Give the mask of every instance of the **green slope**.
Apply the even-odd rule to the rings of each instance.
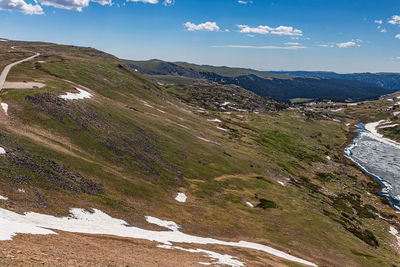
[[[47,84],[43,89],[8,89],[1,92],[1,100],[9,104],[9,117],[3,116],[0,132],[1,145],[7,152],[0,164],[0,194],[8,193],[11,201],[7,208],[22,212],[32,210],[54,214],[65,214],[70,207],[98,208],[114,216],[137,224],[143,214],[174,221],[182,225],[184,231],[192,234],[236,240],[256,240],[325,266],[387,266],[400,264],[397,252],[392,245],[394,237],[388,233],[388,223],[374,213],[395,220],[397,215],[377,194],[377,185],[343,157],[342,149],[349,133],[343,124],[331,120],[331,116],[344,121],[344,115],[330,115],[325,112],[309,113],[293,110],[270,110],[259,113],[240,111],[201,110],[191,98],[195,93],[193,89],[181,91],[175,86],[164,86],[154,83],[132,70],[123,62],[114,57],[93,49],[50,44],[45,47],[29,47],[43,55],[36,60],[19,65],[10,72],[10,80],[41,80]],[[86,87],[94,96],[90,99],[69,101],[58,98],[60,94],[74,91],[73,87]],[[179,189],[189,196],[188,204],[177,204],[174,198]],[[238,251],[237,255],[257,264],[259,255]],[[23,198],[12,192],[21,187],[28,192]],[[218,86],[214,84],[202,89],[218,91]],[[246,200],[259,207],[251,209],[246,204]],[[273,260],[291,266],[295,265],[278,259]],[[216,100],[222,102],[226,94]],[[333,161],[325,159],[328,154]],[[218,118],[221,122],[209,121]]]

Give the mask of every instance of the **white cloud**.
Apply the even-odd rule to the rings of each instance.
[[[400,60],[400,56],[395,59]]]
[[[383,21],[381,20],[375,20],[374,23],[379,24],[383,24]]]
[[[386,33],[388,31],[384,28],[379,32]]]
[[[126,0],[129,2],[140,2],[145,3],[156,4],[160,1],[156,0]]]
[[[308,48],[304,46],[256,46],[238,45],[223,45],[221,46],[213,46],[211,47],[218,48],[237,48],[256,49],[274,49],[291,50],[295,50]]]
[[[297,42],[288,42],[284,44],[287,45],[291,45],[296,46],[300,46],[301,44]]]
[[[238,0],[239,5],[240,4],[244,4],[253,3],[253,1],[251,0]]]
[[[163,5],[165,6],[169,6],[174,4],[176,2],[173,0],[164,0]]]
[[[394,25],[399,24],[400,24],[400,16],[398,15],[393,15],[389,21],[387,22]]]
[[[238,32],[243,33],[247,33],[266,34],[280,35],[297,36],[302,36],[303,34],[301,30],[295,29],[293,27],[289,26],[281,26],[274,28],[267,26],[259,25],[261,26],[255,27],[250,27],[247,25],[237,25],[237,27],[241,30]]]
[[[83,8],[88,7],[90,3],[91,2],[95,2],[101,5],[112,5],[112,0],[41,0],[40,3],[45,6],[51,6],[57,8],[69,10],[73,10],[81,12]]]
[[[337,43],[336,46],[340,48],[347,48],[357,46],[357,43],[353,41],[348,41],[350,42]]]
[[[395,38],[400,39],[400,34],[397,34],[395,37]]]
[[[34,5],[29,3],[30,4],[27,3],[23,0],[0,0],[0,10],[18,11],[29,15],[40,15],[44,14],[43,10],[41,6],[35,3]]]
[[[215,23],[217,22],[207,22],[196,25],[196,24],[189,22],[187,22],[183,25],[185,26],[187,31],[212,31],[216,32],[220,31],[220,27]]]

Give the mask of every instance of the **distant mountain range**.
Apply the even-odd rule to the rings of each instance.
[[[253,92],[264,97],[270,97],[280,101],[287,102],[298,98],[311,100],[328,99],[335,101],[357,101],[377,98],[382,95],[391,93],[400,88],[400,74],[375,74],[371,74],[370,77],[354,74],[354,78],[351,78],[353,74],[343,77],[339,74],[334,73],[312,72],[264,72],[250,69],[242,68],[218,67],[206,65],[198,65],[182,62],[167,62],[159,60],[139,61],[126,60],[125,62],[132,68],[143,74],[150,75],[177,76],[198,79],[203,79],[223,84],[231,84],[236,85]],[[383,75],[379,80],[379,75]]]
[[[334,72],[308,71],[271,71],[266,73],[272,73],[282,75],[294,76],[299,77],[311,77],[325,79],[336,79],[353,80],[371,83],[375,84],[384,88],[400,90],[400,73],[359,73],[343,74],[339,74]]]

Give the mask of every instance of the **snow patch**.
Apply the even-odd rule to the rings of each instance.
[[[331,157],[330,156],[326,156],[327,161],[328,160],[331,160]]]
[[[213,259],[218,261],[211,263],[201,263],[199,264],[206,265],[215,265],[217,266],[222,265],[226,265],[234,267],[240,267],[245,266],[244,263],[235,259],[237,257],[234,257],[230,255],[224,254],[220,254],[212,251],[201,249],[187,249],[180,247],[176,246],[164,245],[159,245],[156,247],[167,249],[171,249],[180,250],[193,253],[200,253],[208,255],[206,256]]]
[[[25,190],[23,189],[18,189],[17,191],[20,193],[25,193]]]
[[[153,241],[166,245],[172,246],[172,243],[180,243],[210,245],[217,245],[258,250],[291,261],[311,266],[318,266],[313,263],[291,255],[282,251],[261,244],[243,241],[235,242],[224,241],[211,238],[190,235],[179,231],[179,226],[175,222],[162,220],[154,217],[149,216],[145,217],[148,222],[168,229],[170,231],[158,231],[142,229],[134,226],[130,226],[123,220],[114,218],[97,209],[93,209],[93,213],[80,209],[70,209],[70,217],[57,217],[31,212],[26,213],[22,215],[5,209],[0,208],[0,240],[10,240],[15,235],[19,233],[34,234],[57,234],[49,229],[71,232],[90,234],[109,235]]]
[[[395,228],[392,226],[390,226],[390,231],[389,231],[392,235],[396,237],[397,241],[397,244],[400,248],[400,236],[398,235],[399,233],[396,228]]]
[[[187,196],[183,193],[178,193],[176,197],[175,198],[176,201],[183,203],[185,203],[187,199]]]
[[[70,100],[78,100],[87,98],[91,98],[92,96],[93,95],[84,90],[79,88],[74,88],[80,92],[78,93],[73,93],[67,92],[66,95],[60,95],[59,97],[63,99]]]
[[[8,197],[5,197],[0,195],[0,200],[6,200],[4,201],[8,200]]]
[[[222,121],[216,118],[214,119],[208,119],[209,122],[216,122],[221,123]]]
[[[6,152],[4,148],[0,147],[0,154],[6,154]]]
[[[230,130],[220,127],[216,127],[217,129],[228,132]]]
[[[8,104],[7,104],[3,102],[2,104],[1,102],[1,106],[7,116],[8,114]]]
[[[152,108],[154,107],[146,102],[148,101],[146,101],[142,100],[142,103],[146,106]]]
[[[150,216],[146,216],[146,221],[149,223],[157,225],[161,227],[166,228],[172,231],[176,231],[175,232],[179,231],[180,226],[175,223],[176,222],[163,220]]]
[[[333,112],[338,112],[343,110],[343,108],[338,108],[340,109],[335,109],[331,111]]]
[[[217,143],[205,138],[197,136],[198,139],[209,143],[217,144]]]
[[[246,204],[248,206],[251,208],[254,208],[254,205],[251,203],[247,201]]]
[[[286,186],[284,182],[280,181],[277,181],[280,185],[285,186]]]

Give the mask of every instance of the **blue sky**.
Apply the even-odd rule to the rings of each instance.
[[[184,61],[202,64],[221,65],[256,68],[262,70],[321,70],[341,72],[400,72],[400,0],[369,1],[365,0],[285,0],[274,1],[264,0],[128,0],[0,0],[0,38],[20,40],[38,40],[94,47],[127,59],[149,59],[156,58],[171,61]]]

